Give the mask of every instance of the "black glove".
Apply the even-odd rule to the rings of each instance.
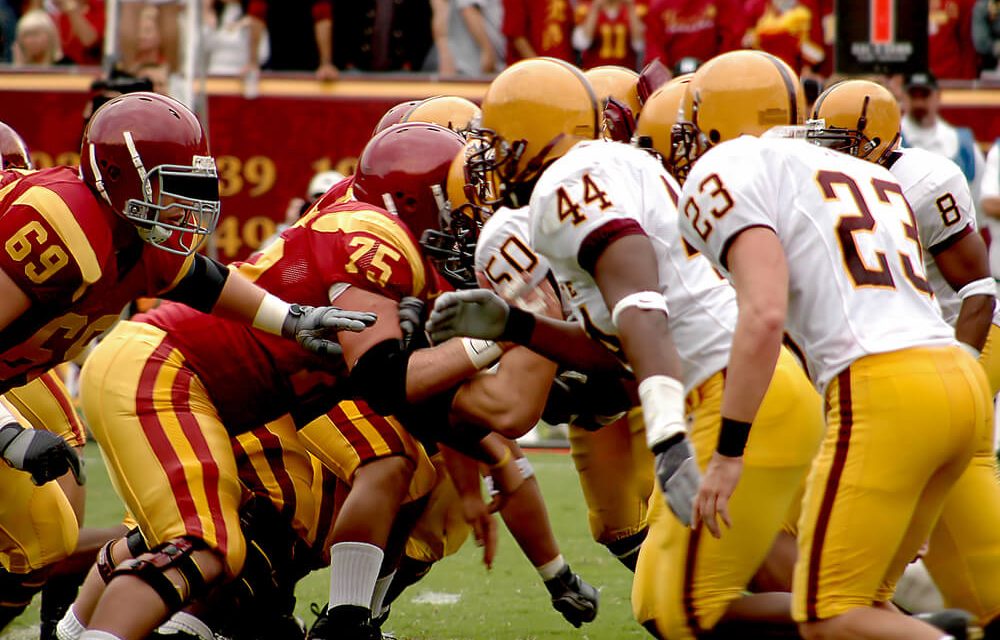
[[[631,408],[632,402],[625,390],[620,377],[616,375],[592,374],[585,374],[574,371],[561,371],[554,380],[542,416],[543,420],[550,424],[568,423],[590,431],[595,431],[615,421]]]
[[[403,347],[404,351],[409,350],[414,341],[414,337],[424,332],[425,312],[425,302],[419,298],[411,296],[406,296],[400,301],[398,310],[399,316],[399,325],[403,335]],[[418,338],[415,343],[419,344],[424,341]]]
[[[336,341],[336,333],[340,331],[361,331],[375,323],[377,318],[374,313],[350,311],[331,306],[315,307],[292,304],[283,324],[281,333],[283,337],[294,339],[306,350],[325,356],[342,354],[340,346]]]
[[[72,471],[77,484],[83,485],[85,481],[81,461],[72,447],[59,436],[48,431],[24,428],[17,424],[8,424],[0,429],[0,454],[12,467],[30,473],[35,484],[40,486],[63,475],[68,471]]]
[[[670,509],[685,526],[691,526],[693,511],[693,503],[699,489],[701,477],[694,454],[693,448],[685,435],[680,433],[652,447],[655,458],[655,471],[659,485]]]

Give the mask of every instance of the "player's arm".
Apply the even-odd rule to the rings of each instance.
[[[983,238],[968,226],[969,231],[942,249],[933,247],[929,249],[941,273],[950,286],[957,292],[962,301],[960,311],[955,328],[956,338],[963,344],[971,347],[977,357],[986,341],[992,321],[995,302],[995,281],[990,273],[987,249]]]
[[[708,466],[695,505],[695,520],[701,517],[714,537],[722,535],[715,514],[729,527],[728,503],[741,475],[743,453],[752,423],[770,382],[780,350],[787,310],[788,271],[784,251],[776,234],[770,228],[755,226],[744,229],[731,240],[728,251],[722,258],[728,266],[737,296],[738,316],[732,344],[721,408],[722,423],[719,440]]]
[[[336,307],[309,307],[290,304],[271,294],[237,273],[233,273],[219,262],[197,254],[185,275],[161,297],[186,304],[195,309],[247,324],[271,334],[295,339],[307,349],[321,353],[337,350],[336,344],[326,337],[340,331],[361,331],[374,322],[375,318],[370,314],[342,310]]]

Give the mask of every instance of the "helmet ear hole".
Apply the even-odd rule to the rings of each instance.
[[[720,132],[716,129],[712,129],[709,133],[709,137],[710,141],[714,144],[718,144],[721,140],[721,136]]]

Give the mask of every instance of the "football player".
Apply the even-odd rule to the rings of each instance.
[[[984,365],[993,395],[1000,391],[1000,356],[996,347],[1000,334],[1000,310],[996,310],[995,281],[990,274],[986,244],[976,231],[975,212],[967,182],[959,167],[945,157],[916,148],[897,148],[900,132],[900,110],[893,95],[882,86],[869,81],[853,80],[836,84],[822,93],[815,104],[807,136],[818,143],[886,167],[899,182],[916,220],[928,280],[946,321],[954,327],[957,341]],[[1000,587],[995,579],[1000,547],[995,532],[1000,531],[1000,493],[991,431],[979,442],[972,462],[952,489],[932,533],[923,560],[949,605],[974,613],[986,628],[987,637],[1000,636]]]
[[[457,96],[441,95],[425,99],[415,104],[405,113],[399,122],[427,122],[441,125],[460,133],[467,131],[473,123],[481,117],[481,112],[478,106],[470,100]]]
[[[439,297],[431,317],[431,336],[472,335],[508,338],[576,368],[621,370],[622,351],[638,380],[648,446],[654,451],[658,496],[651,500],[648,536],[639,554],[633,591],[633,610],[638,620],[657,637],[688,638],[707,632],[722,621],[763,619],[790,625],[788,594],[744,595],[744,590],[763,562],[794,505],[823,432],[821,402],[791,354],[783,350],[776,374],[763,380],[768,396],[748,452],[748,475],[754,478],[732,502],[734,535],[720,539],[686,527],[691,516],[686,491],[697,486],[697,466],[682,472],[683,488],[676,487],[676,446],[684,446],[682,423],[674,434],[663,434],[675,397],[686,403],[675,417],[687,422],[699,466],[705,466],[717,447],[728,453],[736,446],[720,416],[725,373],[737,317],[736,295],[731,287],[680,236],[676,199],[680,188],[657,160],[644,151],[615,142],[573,138],[573,134],[597,138],[597,103],[585,79],[573,68],[547,59],[519,63],[494,79],[483,101],[483,126],[496,134],[490,143],[496,158],[472,159],[501,175],[508,201],[527,202],[532,251],[546,257],[579,320],[578,324],[555,322],[511,308],[495,295],[464,291]],[[650,356],[663,348],[674,335],[683,382],[658,373],[647,379],[642,374]],[[518,113],[537,114],[529,122]],[[677,518],[666,513],[668,503]]]
[[[895,582],[929,536],[946,497],[991,426],[989,386],[982,368],[955,343],[954,330],[942,319],[925,272],[916,221],[899,184],[885,168],[798,140],[757,137],[775,125],[799,125],[804,119],[802,94],[794,72],[777,58],[760,52],[732,52],[716,57],[698,70],[688,85],[677,140],[691,164],[680,199],[683,236],[733,282],[740,304],[722,404],[723,425],[719,449],[710,460],[695,506],[698,525],[720,535],[718,518],[730,522],[730,499],[744,471],[743,449],[764,395],[767,377],[778,359],[784,330],[801,349],[815,385],[826,397],[828,428],[807,484],[798,534],[799,549],[793,582],[793,615],[804,638],[876,637],[939,640],[943,632],[887,606]]]

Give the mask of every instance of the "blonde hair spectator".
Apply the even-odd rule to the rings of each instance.
[[[57,64],[63,57],[58,30],[55,23],[48,13],[40,9],[36,9],[27,12],[19,19],[16,28],[16,38],[13,49],[13,61],[15,65],[34,65],[45,66]]]

